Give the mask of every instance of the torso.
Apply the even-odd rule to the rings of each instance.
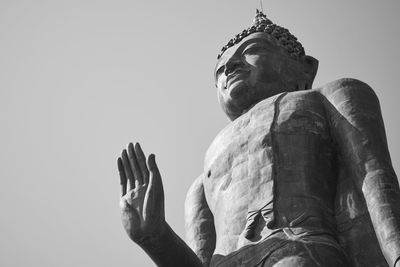
[[[207,151],[204,169],[205,177],[203,181],[207,202],[214,216],[217,240],[214,254],[227,255],[245,246],[257,243],[268,237],[274,230],[286,227],[308,227],[319,228],[327,232],[332,231],[335,184],[336,175],[334,169],[336,158],[321,96],[317,91],[310,90],[291,93],[283,93],[267,99],[259,103],[220,132]],[[248,212],[262,209],[264,217],[258,221],[255,236],[249,240],[243,236],[246,225]]]

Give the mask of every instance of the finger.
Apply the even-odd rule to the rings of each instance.
[[[135,187],[137,187],[141,184],[143,184],[143,180],[142,176],[137,160],[136,155],[134,151],[134,147],[132,143],[129,143],[128,148],[128,156],[129,160],[135,179]]]
[[[143,180],[143,183],[148,184],[149,177],[149,173],[148,168],[146,162],[146,158],[143,152],[139,143],[136,143],[134,147],[136,155],[137,161],[139,165],[141,172]]]
[[[135,188],[135,178],[133,174],[126,149],[125,148],[122,152],[122,161],[125,173],[128,179],[128,190],[131,190]]]
[[[121,197],[125,195],[126,194],[127,184],[127,180],[124,169],[122,161],[123,160],[119,157],[117,161],[118,169],[120,178],[121,192]]]

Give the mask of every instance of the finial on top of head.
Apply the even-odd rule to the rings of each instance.
[[[265,14],[261,11],[257,9],[256,10],[256,15],[254,19],[253,20],[253,26],[263,25],[267,26],[268,25],[273,24],[271,20],[269,20]]]
[[[268,34],[275,38],[282,47],[286,49],[290,56],[296,59],[298,59],[306,54],[300,42],[298,42],[296,37],[291,34],[288,30],[275,24],[270,20],[267,17],[263,12],[257,9],[256,11],[256,15],[253,21],[253,25],[249,28],[244,30],[229,41],[227,45],[222,48],[218,58],[219,59],[226,50],[231,47],[240,42],[244,38],[253,33],[258,32],[263,32]]]

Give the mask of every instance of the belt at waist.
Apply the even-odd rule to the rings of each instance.
[[[293,228],[283,228],[274,230],[269,236],[258,242],[241,248],[237,251],[225,256],[221,255],[213,255],[210,266],[215,267],[238,266],[256,266],[273,253],[291,242],[297,242],[305,244],[312,244],[320,246],[328,246],[342,256],[344,253],[334,236],[325,230],[311,227],[295,227]]]

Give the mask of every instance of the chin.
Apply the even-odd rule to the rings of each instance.
[[[228,91],[228,93],[231,99],[235,100],[239,100],[242,98],[247,98],[249,93],[251,90],[247,84],[243,81],[238,81],[229,86]]]
[[[249,87],[245,81],[239,81],[241,82],[236,82],[232,84],[227,88],[225,93],[219,96],[219,100],[220,104],[225,112],[232,121],[241,115],[246,111],[253,105],[255,104],[256,99],[254,99],[254,87]]]
[[[230,92],[229,97],[228,105],[230,109],[235,110],[235,113],[243,113],[244,110],[246,110],[253,104],[254,100],[249,93],[249,92],[246,87],[237,87],[235,88],[231,88],[234,89]]]

